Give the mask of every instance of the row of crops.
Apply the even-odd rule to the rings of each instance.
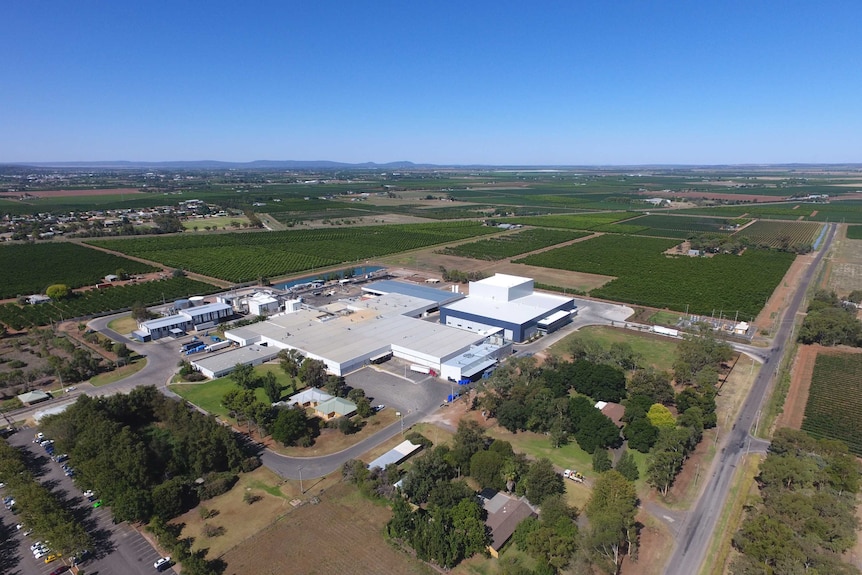
[[[500,232],[495,228],[487,227],[475,222],[458,221],[445,223],[332,228],[262,233],[239,233],[151,237],[116,240],[91,240],[93,244],[167,265],[234,282],[252,281],[262,277],[275,277],[332,265],[360,260]]]
[[[617,212],[613,213],[594,213],[563,215],[536,216],[530,217],[519,217],[507,219],[505,222],[525,225],[578,230],[594,230],[599,227],[625,220],[635,215],[634,213],[626,212]]]
[[[497,236],[491,238],[444,248],[440,253],[482,260],[497,261],[586,236],[589,233],[539,228],[534,228],[512,234]]]
[[[8,298],[36,293],[43,293],[46,287],[54,283],[62,283],[74,288],[99,283],[106,274],[114,274],[119,268],[130,274],[145,273],[156,270],[152,266],[69,242],[58,242],[54,243],[0,245],[0,298]]]
[[[184,277],[177,277],[163,280],[108,288],[101,290],[93,290],[78,294],[66,300],[36,305],[0,304],[0,322],[16,330],[79,317],[94,315],[114,310],[126,309],[139,302],[148,305],[190,296],[208,294],[217,290],[214,286]]]
[[[778,249],[784,249],[797,245],[812,245],[823,227],[823,224],[816,222],[791,222],[771,220],[758,220],[736,233],[737,236],[746,237],[753,244]]]
[[[862,457],[862,354],[818,354],[814,369],[803,421],[802,429],[817,439],[829,438],[845,442],[852,453]]]
[[[862,224],[862,200],[845,200],[826,204],[820,203],[804,203],[800,202],[775,204],[746,204],[707,208],[696,208],[679,210],[680,213],[725,217],[736,217],[744,215],[751,218],[774,219]]]
[[[698,234],[730,234],[733,230],[733,224],[725,219],[719,218],[678,216],[663,214],[650,214],[627,220],[624,224],[609,226],[608,231],[616,231],[620,233],[636,233],[640,235],[685,239]],[[635,232],[625,232],[613,228],[620,228],[623,226],[627,227],[634,226],[640,226],[642,230]]]
[[[636,304],[706,315],[723,311],[725,315],[738,313],[739,319],[749,321],[756,316],[793,261],[794,254],[750,249],[740,256],[724,254],[708,258],[692,258],[684,256],[669,256],[662,253],[678,244],[676,240],[616,235],[604,235],[599,237],[526,257],[514,262],[550,268],[614,276],[614,280],[589,293],[595,297]]]

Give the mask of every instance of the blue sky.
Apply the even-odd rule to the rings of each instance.
[[[429,1],[181,2],[45,1],[4,3],[0,55],[0,162],[128,160],[315,160],[473,164],[591,165],[668,163],[691,164],[806,162],[862,162],[862,45],[857,27],[862,19],[862,2],[773,0],[705,2],[646,0],[542,2]]]

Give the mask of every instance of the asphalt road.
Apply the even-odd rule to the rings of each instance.
[[[713,462],[712,470],[695,507],[681,525],[674,550],[665,569],[665,575],[691,575],[699,572],[717,522],[726,502],[729,488],[737,466],[751,447],[762,449],[762,442],[751,437],[750,433],[759,417],[761,408],[770,384],[777,374],[786,346],[792,335],[795,316],[799,311],[806,292],[824,255],[829,249],[834,238],[836,226],[831,223],[827,238],[813,261],[805,272],[790,303],[785,311],[779,328],[773,340],[773,346],[765,358],[766,363],[756,379],[729,434],[725,438],[720,452]]]

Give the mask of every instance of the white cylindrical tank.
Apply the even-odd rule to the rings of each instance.
[[[204,296],[193,296],[187,299],[192,307],[196,307],[204,304]]]

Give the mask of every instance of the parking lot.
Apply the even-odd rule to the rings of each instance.
[[[408,363],[397,359],[393,359],[383,364],[365,367],[346,376],[345,380],[349,386],[363,389],[373,405],[383,404],[406,414],[428,409],[444,402],[451,391],[451,385],[443,382],[438,378],[410,371]]]
[[[50,458],[43,447],[33,442],[35,430],[25,429],[13,434],[8,440],[10,444],[27,450],[38,480],[51,487],[52,491],[86,529],[94,541],[92,557],[82,562],[81,566],[87,573],[102,575],[151,575],[157,571],[152,566],[160,556],[153,546],[137,531],[125,523],[114,525],[109,509],[105,507],[93,508],[92,504],[73,483],[72,478],[65,474],[60,464]],[[35,542],[33,536],[23,536],[26,526],[21,531],[14,528],[20,519],[4,507],[0,505],[0,533],[3,537],[0,556],[0,573],[7,575],[47,575],[67,562],[67,558],[61,558],[46,564],[43,558],[36,559],[30,548]],[[175,573],[171,568],[165,573]]]

